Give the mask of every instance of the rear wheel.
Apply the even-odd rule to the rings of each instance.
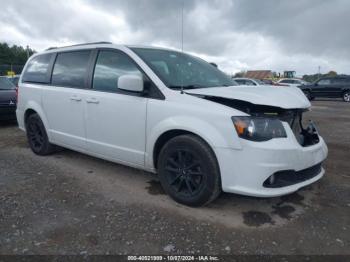
[[[345,91],[343,94],[343,101],[348,102],[350,102],[350,91],[348,90],[349,91]]]
[[[49,142],[47,134],[43,123],[38,114],[34,113],[29,116],[26,121],[26,132],[29,145],[31,149],[35,154],[42,155],[47,155],[55,151],[55,146]]]
[[[158,171],[161,183],[165,191],[177,202],[190,206],[201,206],[209,203],[215,199],[221,192],[220,173],[216,158],[210,147],[201,139],[193,135],[182,135],[172,139],[166,143],[159,154],[158,163]]]

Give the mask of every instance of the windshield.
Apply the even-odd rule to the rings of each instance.
[[[14,85],[5,77],[0,77],[0,90],[4,90],[15,89],[15,85]]]
[[[266,85],[266,83],[261,80],[257,79],[253,79],[259,84],[262,85]]]
[[[132,48],[133,51],[142,58],[145,62],[170,89],[181,89],[182,87],[185,89],[203,88],[214,87],[231,86],[238,85],[231,78],[219,70],[217,68],[201,59],[180,52],[167,50],[142,48]]]

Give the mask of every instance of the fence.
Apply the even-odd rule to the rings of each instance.
[[[0,76],[5,75],[9,74],[7,73],[12,71],[15,72],[15,74],[21,74],[21,73],[23,69],[24,65],[15,65],[1,64],[0,67]]]

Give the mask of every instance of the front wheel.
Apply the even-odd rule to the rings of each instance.
[[[343,101],[346,102],[350,102],[350,91],[345,91],[343,94]]]
[[[177,202],[190,206],[202,206],[211,202],[220,194],[221,190],[220,173],[216,158],[210,147],[201,139],[193,135],[182,135],[172,139],[165,144],[160,153],[158,160],[158,172],[160,181],[165,191]]]
[[[47,155],[55,151],[55,146],[49,142],[47,134],[43,123],[38,114],[34,113],[36,114],[32,114],[27,118],[26,123],[26,132],[29,145],[33,152],[38,155]]]
[[[314,100],[314,97],[312,96],[310,91],[306,91],[308,92],[305,92],[305,94],[309,101],[310,99],[310,101]]]

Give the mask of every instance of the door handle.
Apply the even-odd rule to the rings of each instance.
[[[99,101],[95,98],[89,98],[91,99],[87,99],[86,102],[88,103],[99,104]]]
[[[80,97],[76,96],[74,96],[70,97],[70,100],[75,101],[76,101],[80,102],[82,99]]]

